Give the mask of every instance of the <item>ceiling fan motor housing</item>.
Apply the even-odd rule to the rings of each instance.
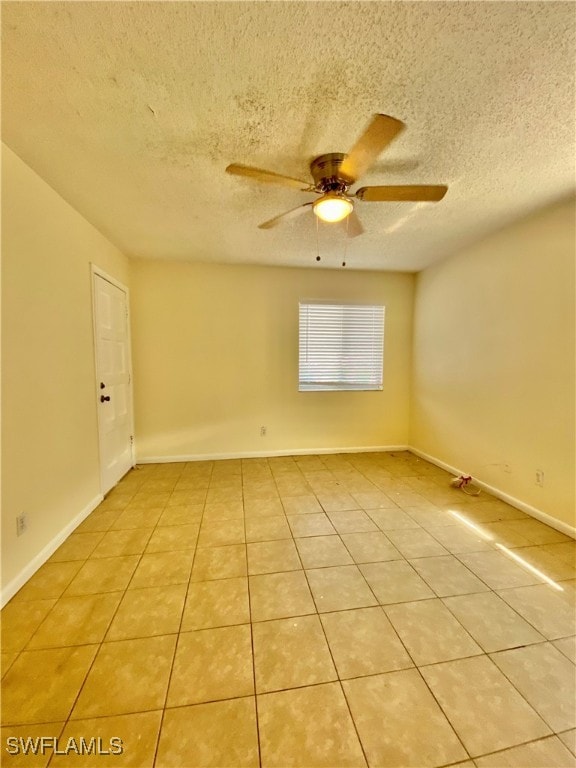
[[[310,163],[310,170],[313,177],[316,189],[323,192],[328,192],[345,193],[349,187],[354,183],[354,179],[343,174],[341,170],[341,166],[347,155],[343,153],[328,153],[317,157]]]

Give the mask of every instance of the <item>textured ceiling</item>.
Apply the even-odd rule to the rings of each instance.
[[[348,242],[348,267],[416,271],[512,220],[570,193],[574,189],[575,135],[574,73],[575,53],[575,16],[572,2],[337,2],[2,2],[3,140],[104,234],[130,256],[206,261],[316,266],[317,238],[315,219],[311,211],[270,231],[258,230],[257,224],[312,198],[304,193],[231,177],[223,171],[233,161],[308,179],[308,163],[319,153],[348,150],[373,114],[381,111],[403,120],[407,126],[360,184],[446,183],[451,188],[440,204],[356,203],[366,233]],[[346,244],[340,228],[322,224],[317,237],[323,266],[339,266]]]

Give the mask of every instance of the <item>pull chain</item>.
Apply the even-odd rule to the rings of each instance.
[[[342,267],[346,267],[347,249],[348,244],[349,220],[349,215],[346,219],[346,234],[345,241],[344,254],[344,258],[342,263]]]
[[[349,216],[346,219],[346,233],[344,247],[344,254],[342,263],[342,267],[347,267],[347,256],[349,225]],[[319,218],[315,216],[316,220],[316,237],[317,253],[316,260],[317,262],[321,261],[320,253],[319,248]]]

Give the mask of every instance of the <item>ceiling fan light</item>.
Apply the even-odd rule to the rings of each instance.
[[[335,195],[325,194],[313,204],[314,213],[322,220],[328,222],[337,222],[346,218],[353,211],[353,204],[350,199],[342,195]]]

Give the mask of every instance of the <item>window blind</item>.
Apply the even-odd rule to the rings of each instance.
[[[299,391],[324,390],[381,390],[383,377],[384,306],[374,305],[338,304],[301,302],[299,306]]]

